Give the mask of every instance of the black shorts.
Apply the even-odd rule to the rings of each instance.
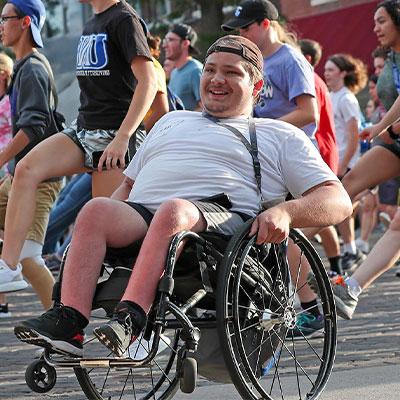
[[[140,204],[133,202],[125,201],[125,203],[137,211],[142,218],[143,218],[147,225],[148,226],[149,226],[153,218],[154,214],[152,213],[145,207]]]
[[[206,232],[213,232],[232,236],[243,223],[250,218],[250,217],[242,213],[238,213],[230,210],[216,203],[203,201],[191,201],[191,203],[195,205],[202,215],[207,223]],[[154,214],[141,204],[133,202],[125,201],[125,202],[139,213],[149,227],[154,215]]]

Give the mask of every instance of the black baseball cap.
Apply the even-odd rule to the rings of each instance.
[[[170,31],[171,32],[177,35],[182,39],[185,40],[189,40],[190,44],[189,48],[193,54],[200,54],[199,50],[195,47],[194,47],[196,42],[198,38],[197,34],[193,28],[189,25],[185,24],[175,24]]]
[[[261,52],[256,44],[249,40],[241,36],[233,35],[228,35],[220,38],[210,46],[210,47],[207,51],[205,59],[207,59],[209,55],[215,52],[224,52],[236,54],[240,56],[245,60],[249,62],[257,68],[263,74],[263,57]]]
[[[253,23],[264,19],[275,20],[279,19],[279,14],[277,9],[270,1],[266,0],[246,0],[239,5],[236,9],[234,13],[234,18],[221,25],[221,28],[225,31],[230,31],[238,29],[244,27]]]

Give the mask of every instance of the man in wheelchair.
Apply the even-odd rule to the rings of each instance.
[[[251,119],[253,106],[263,85],[262,75],[263,58],[257,46],[243,37],[227,36],[217,40],[208,50],[201,80],[201,100],[204,107],[204,112],[177,111],[167,114],[153,128],[125,172],[126,179],[111,198],[95,198],[84,207],[77,219],[63,274],[61,301],[40,317],[21,322],[15,329],[15,333],[22,341],[48,348],[53,351],[76,356],[81,356],[84,328],[88,325],[94,293],[107,247],[121,248],[139,240],[143,241],[125,292],[110,321],[94,329],[95,336],[119,357],[145,327],[147,316],[155,297],[159,280],[163,273],[169,244],[174,235],[183,230],[198,232],[211,231],[230,235],[247,219],[256,216],[250,234],[257,235],[257,243],[284,241],[291,227],[327,226],[339,223],[352,213],[351,203],[341,184],[322,160],[317,150],[302,131],[287,123],[268,119]],[[284,202],[289,192],[295,199]],[[265,209],[260,213],[262,201]]]

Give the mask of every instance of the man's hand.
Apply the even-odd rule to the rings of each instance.
[[[374,125],[372,125],[362,130],[359,134],[360,139],[363,140],[368,140],[370,141],[380,134],[382,131],[378,124]]]
[[[101,172],[104,164],[107,170],[118,168],[125,168],[125,155],[128,148],[129,140],[129,136],[124,136],[117,134],[114,138],[108,145],[103,152],[98,164],[98,171]]]
[[[288,237],[291,223],[291,218],[289,214],[278,206],[276,206],[264,211],[258,215],[252,225],[249,235],[250,236],[257,234],[256,244],[269,243],[280,243]]]

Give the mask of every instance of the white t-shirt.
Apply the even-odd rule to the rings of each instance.
[[[353,117],[359,124],[360,118],[360,109],[358,101],[354,94],[345,86],[336,92],[330,92],[334,114],[334,119],[336,134],[336,139],[339,155],[339,160],[342,161],[345,155],[348,143],[348,139],[346,131],[346,125]],[[359,145],[348,165],[349,169],[353,167],[359,158],[360,154]]]
[[[238,211],[254,217],[258,212],[260,201],[251,156],[242,142],[228,129],[218,125],[204,117],[199,112],[183,111],[174,111],[163,116],[155,125],[125,171],[124,174],[135,181],[128,200],[139,203],[153,212],[166,200],[176,198],[196,200],[224,192],[229,195],[233,206],[231,211]],[[329,180],[338,180],[322,160],[316,148],[300,129],[281,121],[261,118],[255,118],[259,155],[261,166],[263,197],[269,206],[282,202],[290,191],[293,196],[298,197],[313,186]],[[249,140],[247,117],[235,119],[224,119],[224,123],[234,126]]]

